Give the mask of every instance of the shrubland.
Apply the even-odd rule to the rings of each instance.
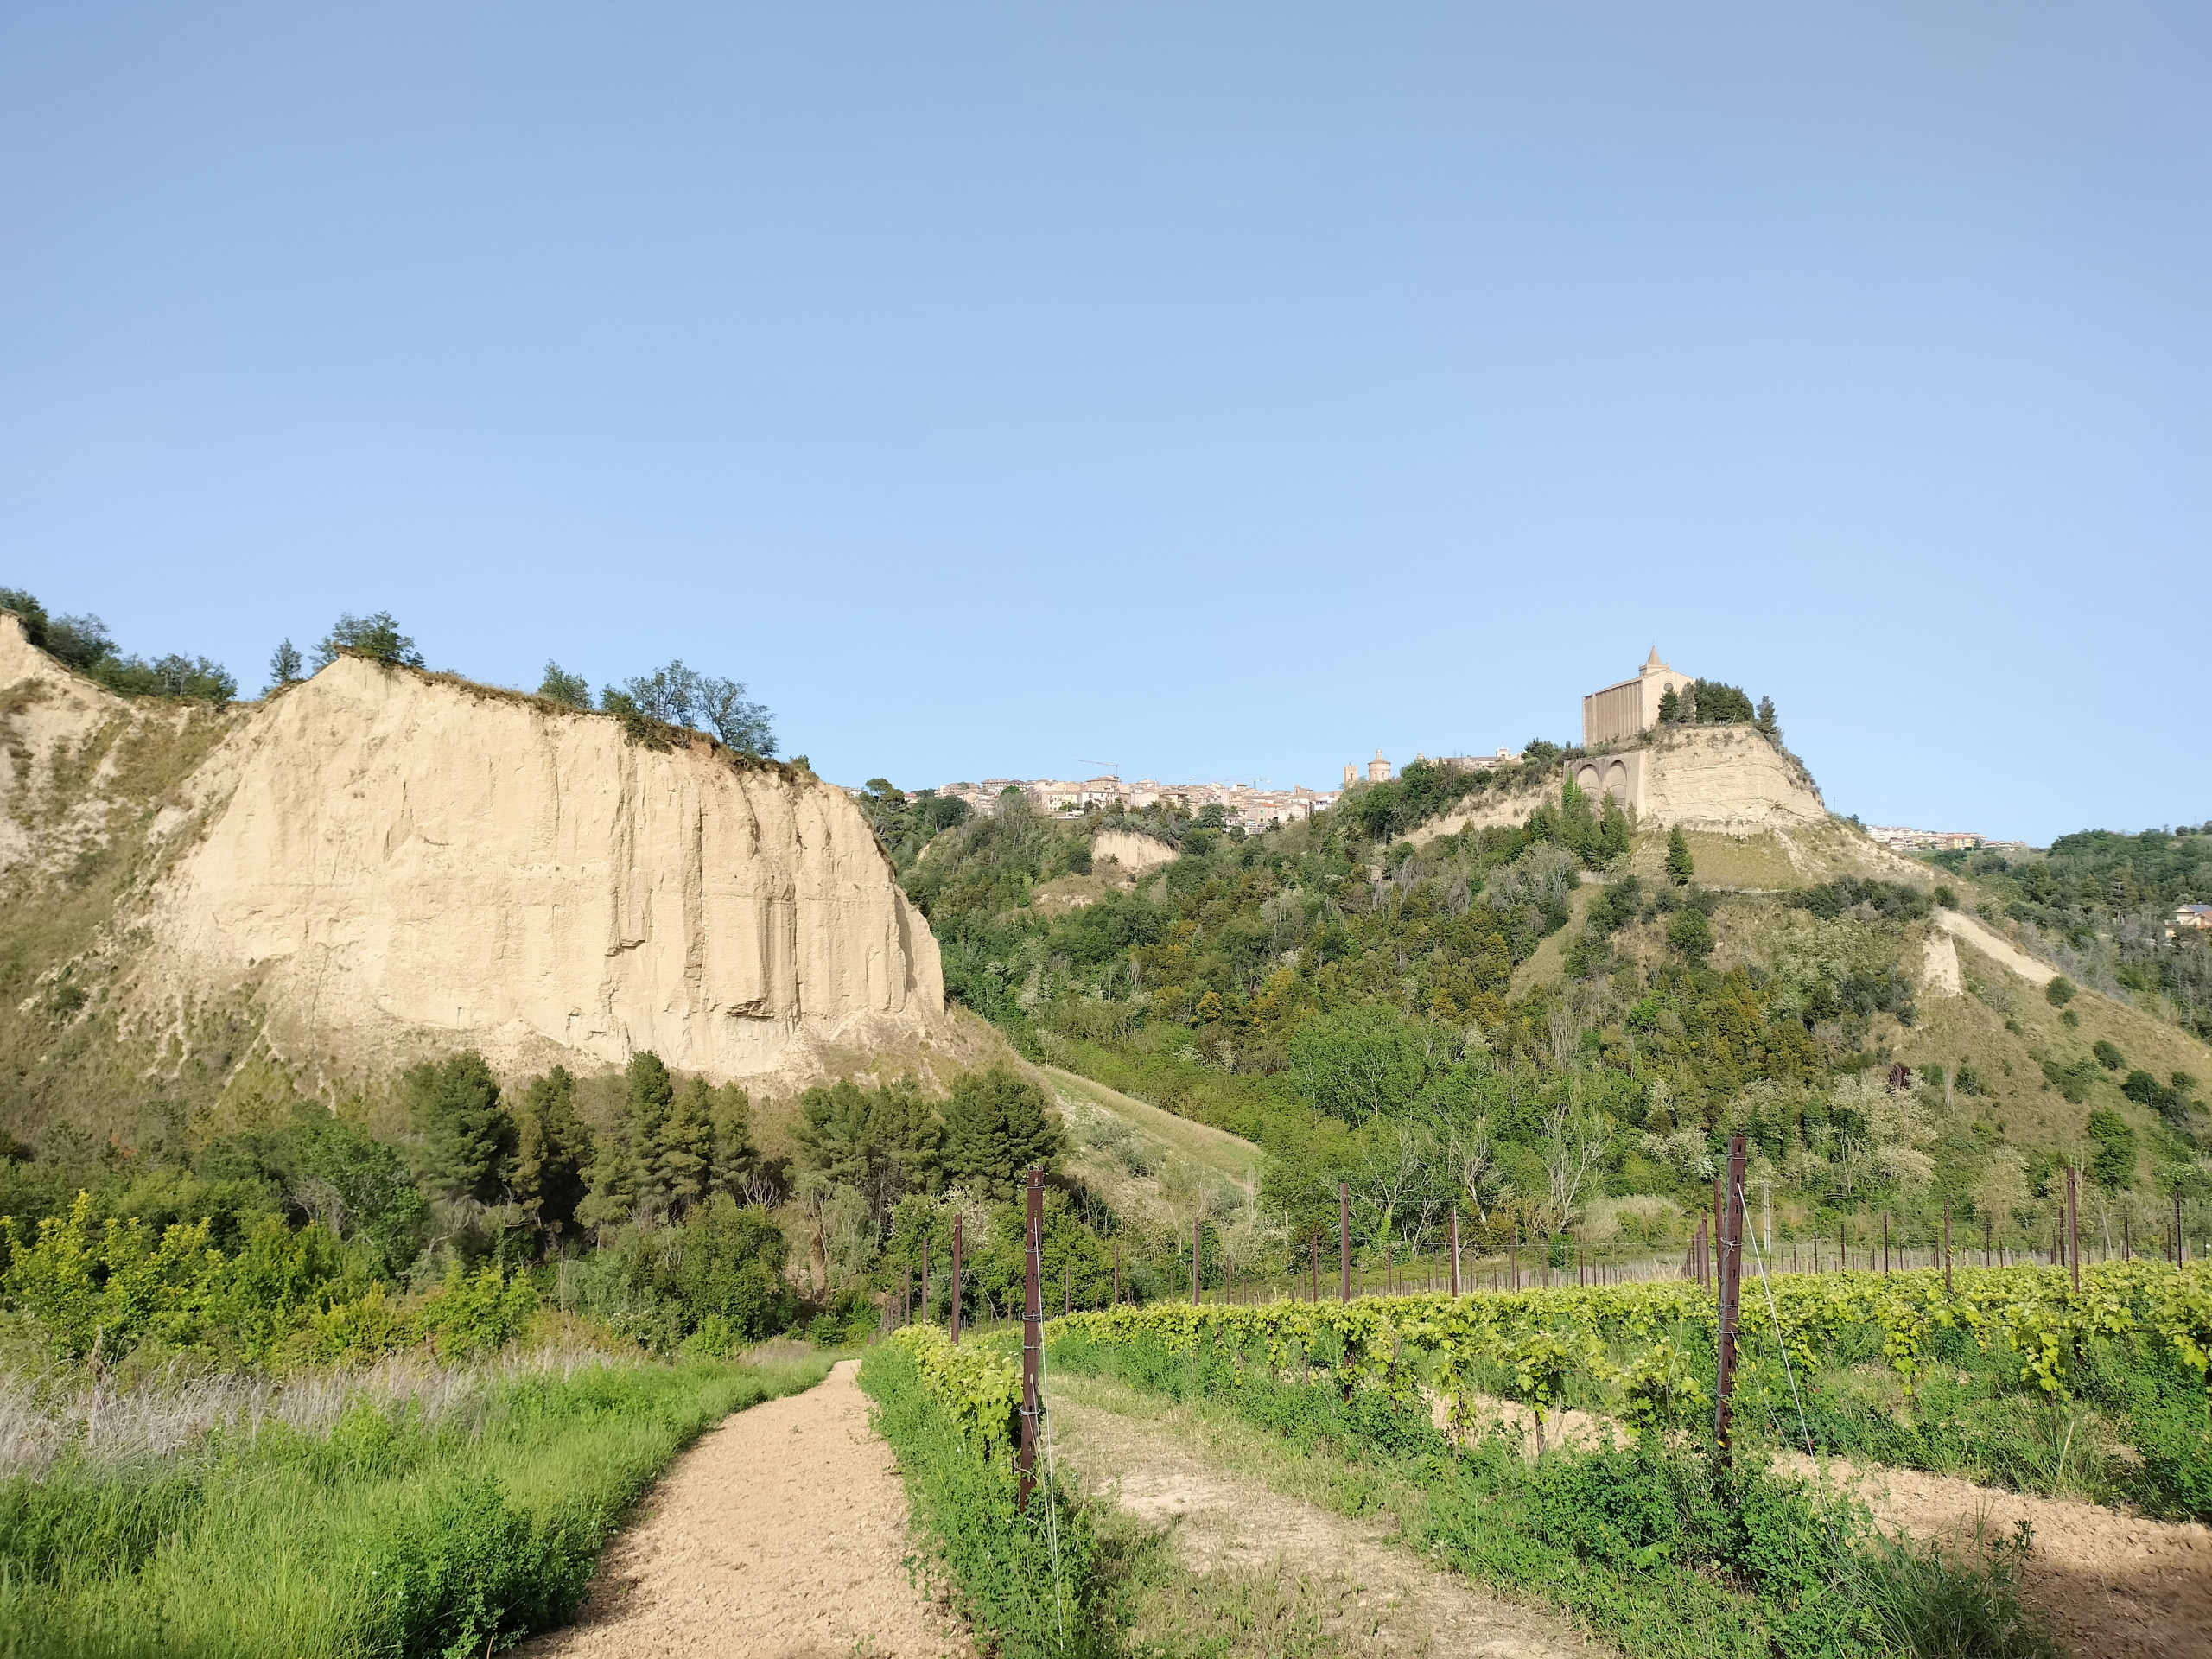
[[[1355,787],[1332,812],[1254,836],[1173,810],[1049,817],[1011,793],[978,819],[877,782],[867,807],[943,944],[948,987],[1032,1057],[1255,1141],[1266,1155],[1262,1192],[1241,1216],[1198,1200],[1204,1283],[1286,1274],[1334,1239],[1338,1183],[1348,1186],[1362,1262],[1434,1255],[1453,1210],[1474,1248],[1623,1258],[1683,1250],[1729,1134],[1747,1135],[1762,1224],[1786,1239],[1934,1244],[1948,1204],[1955,1230],[2010,1254],[2052,1249],[2069,1166],[2080,1169],[2085,1228],[2098,1254],[2171,1249],[2176,1198],[2190,1238],[2208,1232],[2202,1048],[2134,1006],[2124,985],[2061,1007],[1967,952],[1967,996],[1937,996],[1921,982],[1939,902],[1963,902],[1868,852],[1850,869],[1759,892],[1701,884],[1695,850],[1714,838],[1638,833],[1618,810],[1564,786],[1516,824],[1434,834],[1435,817],[1478,786],[1477,775],[1420,762],[1389,784]],[[1109,827],[1154,835],[1178,855],[1141,877],[1091,863],[1091,841]],[[1185,1236],[1152,1241],[1161,1284],[1189,1270]]]
[[[2174,926],[2177,906],[2212,902],[2212,824],[2125,834],[2099,830],[2061,836],[2045,851],[1995,848],[1928,855],[1938,879],[1972,884],[1987,912],[2022,927],[2034,947],[2075,982],[2119,999],[2141,998],[2164,1017],[2201,1038],[2212,1038],[2212,931]]]

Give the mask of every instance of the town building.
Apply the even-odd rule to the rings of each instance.
[[[1899,826],[1865,826],[1866,833],[1877,842],[1895,850],[1974,850],[1989,843],[1979,832],[1930,832]]]
[[[1224,826],[1243,826],[1249,834],[1312,817],[1334,804],[1338,794],[1296,785],[1288,790],[1264,789],[1256,782],[1164,784],[1148,778],[1128,782],[1109,774],[1083,780],[987,779],[979,783],[959,782],[942,785],[936,792],[963,800],[980,815],[993,816],[1007,790],[1016,791],[1035,810],[1067,818],[1119,805],[1126,811],[1141,811],[1154,806],[1185,810],[1195,816],[1209,806],[1221,807]]]
[[[1438,764],[1462,771],[1493,770],[1522,763],[1523,754],[1501,747],[1489,755],[1441,756]]]
[[[1586,696],[1583,701],[1583,747],[1630,741],[1657,723],[1661,700],[1669,688],[1680,692],[1694,683],[1691,678],[1662,662],[1655,646],[1637,677]]]

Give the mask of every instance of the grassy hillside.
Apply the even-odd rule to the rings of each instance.
[[[14,1137],[38,1146],[51,1131],[73,1139],[116,1133],[130,1143],[181,1134],[185,1122],[215,1102],[259,1026],[247,1007],[181,1005],[165,1029],[121,1028],[111,976],[121,956],[111,926],[126,896],[149,881],[162,856],[150,835],[159,814],[176,804],[178,786],[237,721],[235,712],[189,700],[119,707],[82,741],[52,755],[34,753],[22,731],[38,716],[37,700],[12,693],[0,707],[0,746],[8,748],[16,783],[8,807],[26,850],[0,881],[0,1122]]]
[[[2063,1007],[2005,968],[1960,946],[1961,992],[1927,980],[1939,878],[1875,847],[1847,824],[1746,836],[1638,835],[1567,791],[1517,826],[1409,840],[1405,812],[1344,811],[1254,836],[1158,812],[1141,825],[1183,849],[1166,868],[1108,887],[1088,875],[1090,837],[1121,819],[1048,820],[1010,798],[995,817],[918,831],[912,802],[897,855],[945,950],[948,985],[1035,1058],[1252,1141],[1263,1149],[1262,1200],[1287,1265],[1305,1237],[1333,1231],[1336,1182],[1350,1181],[1366,1249],[1430,1249],[1453,1204],[1481,1243],[1498,1243],[1506,1227],[1624,1253],[1681,1249],[1731,1132],[1750,1136],[1754,1187],[1777,1233],[1891,1236],[1925,1244],[1949,1200],[1958,1230],[2047,1249],[2069,1163],[2084,1171],[2084,1228],[2155,1238],[2178,1192],[2192,1231],[2204,1230],[2203,1090],[2212,1052],[2111,976]],[[1981,887],[1954,880],[1951,903],[1986,902]]]
[[[1949,883],[1988,918],[2015,931],[2024,943],[2077,982],[2136,1005],[2202,1038],[2212,1037],[2212,932],[2171,929],[2176,906],[2212,902],[2212,824],[2127,835],[2098,830],[2063,836],[2044,852],[1994,849],[1942,853],[1926,857],[1936,879]]]

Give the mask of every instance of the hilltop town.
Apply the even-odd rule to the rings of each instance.
[[[1241,827],[1251,833],[1313,817],[1360,784],[1388,783],[1398,771],[1379,747],[1368,762],[1345,762],[1335,790],[1262,788],[1262,780],[1166,784],[1147,778],[1128,782],[1111,771],[1085,779],[992,778],[941,785],[934,794],[960,799],[976,813],[989,816],[1009,791],[1024,797],[1033,810],[1069,818],[1117,805],[1130,812],[1159,806],[1198,813],[1210,806],[1219,807],[1224,827]],[[1583,749],[1636,742],[1662,723],[1698,720],[1694,696],[1701,683],[1663,663],[1655,647],[1636,676],[1583,697]],[[1499,747],[1489,753],[1414,757],[1418,761],[1465,772],[1501,771],[1522,765],[1527,752]],[[1705,720],[1734,718],[1734,711],[1708,709]],[[1756,718],[1746,699],[1740,717],[1748,721]],[[1550,756],[1572,752],[1546,746]]]

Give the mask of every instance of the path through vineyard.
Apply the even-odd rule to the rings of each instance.
[[[739,1412],[682,1456],[652,1493],[642,1518],[609,1545],[575,1626],[538,1638],[518,1650],[538,1659],[660,1659],[664,1656],[728,1656],[732,1659],[837,1659],[859,1652],[878,1659],[929,1659],[972,1651],[955,1624],[923,1600],[906,1573],[908,1507],[887,1446],[871,1434],[854,1362],[843,1362],[816,1389]]]
[[[1211,1444],[1220,1430],[1194,1413],[1095,1377],[1054,1378],[1055,1453],[1094,1491],[1112,1491],[1123,1511],[1171,1533],[1198,1597],[1294,1622],[1301,1650],[1356,1656],[1416,1654],[1482,1656],[1484,1659],[1586,1659],[1595,1650],[1560,1616],[1493,1595],[1459,1575],[1432,1569],[1395,1548],[1376,1519],[1352,1520],[1282,1492],[1243,1465],[1257,1437],[1230,1434],[1233,1446]]]

